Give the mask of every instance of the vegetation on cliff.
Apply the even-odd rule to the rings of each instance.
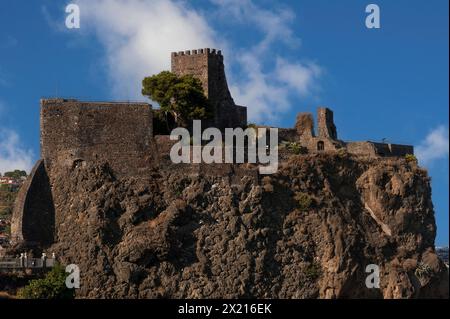
[[[56,264],[50,272],[46,274],[44,278],[40,279],[34,279],[29,282],[29,284],[19,290],[16,296],[21,299],[72,299],[74,296],[74,289],[67,289],[65,282],[67,275],[63,266]]]
[[[169,130],[172,130],[170,118],[171,116],[177,126],[187,127],[191,119],[204,119],[209,118],[212,114],[211,107],[204,93],[201,81],[191,75],[178,76],[168,71],[164,71],[159,74],[144,78],[142,82],[142,94],[148,97],[159,104],[163,115],[160,119],[167,125]]]

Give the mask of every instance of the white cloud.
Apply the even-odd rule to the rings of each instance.
[[[274,57],[276,62],[273,69],[265,72],[262,69],[260,59],[255,58],[255,53],[252,51],[242,54],[236,58],[241,67],[242,72],[245,76],[233,81],[230,89],[234,98],[237,103],[248,106],[248,116],[251,121],[276,121],[279,115],[290,110],[291,106],[289,97],[294,94],[302,97],[309,95],[317,89],[317,81],[322,71],[318,65],[312,62],[305,63],[295,62],[290,62],[283,58],[279,57]]]
[[[260,41],[250,47],[233,51],[237,52],[235,59],[242,71],[239,75],[231,75],[231,84],[230,89],[237,103],[248,106],[249,120],[258,122],[267,120],[271,122],[276,121],[279,115],[290,110],[291,106],[290,98],[294,95],[306,96],[312,93],[317,87],[317,81],[323,71],[315,62],[301,63],[273,53],[273,46],[279,42],[291,47],[298,47],[302,41],[294,33],[290,25],[295,19],[295,15],[290,9],[278,9],[268,10],[256,5],[252,0],[210,0],[219,6],[220,14],[225,20],[245,24],[249,28],[257,28],[262,34]],[[262,61],[266,61],[264,70]]]
[[[29,171],[33,164],[33,153],[31,150],[27,149],[21,144],[19,136],[16,132],[10,129],[4,127],[3,121],[0,121],[2,123],[2,127],[0,127],[0,172],[2,173],[13,170],[18,169]],[[5,112],[6,108],[5,104],[0,100],[0,116]]]
[[[244,53],[238,58],[238,62],[242,67],[246,77],[232,84],[230,89],[236,102],[240,104],[248,106],[248,118],[252,121],[256,121],[273,120],[277,117],[278,113],[288,110],[290,106],[287,87],[279,86],[274,79],[273,74],[264,73],[260,62],[256,59],[252,53]]]
[[[415,152],[418,159],[420,163],[424,165],[428,165],[437,160],[447,158],[449,154],[449,128],[441,125],[436,128],[429,133],[426,137],[416,148]]]
[[[94,28],[98,37],[106,50],[108,71],[116,98],[142,99],[141,91],[141,82],[144,77],[170,68],[170,52],[196,48],[215,47],[217,43],[214,39],[214,32],[208,25],[203,17],[183,3],[165,0],[137,1],[113,0],[79,0],[81,19],[81,28]]]
[[[274,41],[281,41],[290,46],[296,46],[300,44],[301,40],[295,36],[289,24],[295,20],[295,15],[292,11],[287,9],[273,8],[270,10],[265,9],[257,5],[251,0],[211,0],[211,2],[219,6],[220,10],[220,14],[226,20],[249,25],[255,27],[263,32],[263,38],[256,47],[259,50],[267,50]]]
[[[297,62],[291,63],[279,57],[277,60],[275,73],[280,82],[287,84],[291,88],[296,90],[299,95],[305,95],[309,94],[313,91],[317,81],[319,77],[322,73],[322,69],[316,64],[312,62],[304,63],[304,64]]]
[[[233,64],[233,68],[227,67],[230,89],[237,104],[247,105],[251,121],[271,120],[276,119],[278,115],[289,110],[292,95],[306,96],[313,89],[320,74],[320,67],[312,63],[300,63],[284,56],[278,56],[270,52],[274,44],[281,43],[290,47],[298,46],[301,41],[294,33],[291,24],[296,16],[291,10],[275,8],[270,10],[264,8],[250,0],[209,0],[215,5],[213,11],[207,12],[210,19],[220,19],[223,23],[233,25],[242,25],[259,37],[256,41],[249,45],[241,43],[234,44],[230,39],[226,39],[213,29],[207,18],[200,11],[193,8],[186,1],[164,0],[75,0],[80,6],[82,30],[93,30],[105,49],[105,62],[111,83],[114,97],[121,99],[141,99],[141,81],[146,76],[170,69],[170,52],[196,48],[213,47],[222,49],[228,64]]]
[[[16,169],[25,170],[29,172],[33,164],[33,155],[32,151],[24,148],[21,144],[20,139],[17,133],[12,130],[0,128],[0,172],[5,173],[3,172],[14,170]]]

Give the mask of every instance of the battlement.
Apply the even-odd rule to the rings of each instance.
[[[88,163],[100,163],[108,166],[115,177],[148,178],[155,167],[179,170],[184,174],[206,174],[230,176],[240,181],[240,177],[251,175],[255,181],[259,179],[256,170],[238,170],[230,165],[172,165],[169,155],[171,147],[174,143],[168,136],[153,136],[153,112],[151,104],[140,102],[90,102],[58,98],[40,99],[41,109],[40,117],[41,135],[41,158],[36,164],[17,196],[11,226],[13,243],[49,245],[57,238],[57,230],[62,221],[62,212],[54,206],[52,185],[61,169],[76,169]],[[226,79],[222,54],[220,50],[206,48],[171,53],[172,72],[179,76],[192,75],[201,81],[205,94],[214,109],[214,118],[207,121],[203,127],[213,126],[220,129],[242,127],[247,127],[247,108],[235,104],[229,91]],[[311,153],[344,150],[352,154],[372,157],[389,156],[402,156],[413,153],[413,146],[370,142],[344,142],[337,139],[337,131],[331,109],[319,107],[317,120],[318,134],[315,134],[313,116],[309,113],[299,113],[295,128],[287,129],[280,129],[279,140],[294,143]]]
[[[188,55],[186,56],[195,55],[214,55],[219,57],[223,57],[222,54],[221,50],[212,49],[208,48],[205,48],[203,49],[189,50],[176,52],[172,52],[171,55],[173,57],[181,56]]]

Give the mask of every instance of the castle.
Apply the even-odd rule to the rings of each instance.
[[[52,201],[51,177],[56,166],[74,167],[85,162],[98,161],[107,162],[116,176],[141,176],[153,168],[157,168],[165,154],[167,155],[171,141],[168,137],[155,134],[153,124],[153,110],[151,105],[147,103],[113,102],[86,102],[70,99],[55,98],[41,100],[40,124],[41,128],[41,159],[37,162],[20,191],[16,201],[11,228],[13,243],[20,244],[49,244],[53,242],[56,231],[55,227],[55,208]],[[206,127],[213,126],[221,129],[247,126],[247,108],[235,104],[228,89],[224,68],[223,57],[221,51],[206,49],[171,53],[172,72],[178,75],[191,74],[200,79],[206,96],[214,108],[214,116],[206,122]],[[318,113],[317,135],[314,129],[313,115],[309,113],[300,113],[294,128],[279,128],[279,142],[297,143],[311,153],[318,152],[332,152],[342,148],[353,154],[373,157],[382,156],[402,156],[413,153],[413,146],[368,142],[346,142],[339,140],[333,118],[333,112],[327,108],[319,108]]]

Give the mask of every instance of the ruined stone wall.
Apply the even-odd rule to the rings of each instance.
[[[294,129],[296,133],[296,142],[300,143],[300,145],[304,147],[310,152],[335,151],[343,146],[343,143],[337,139],[337,135],[336,128],[333,122],[333,115],[332,111],[326,108],[318,108],[317,119],[318,135],[315,134],[313,115],[310,113],[300,113],[297,115],[295,127]]]
[[[199,79],[202,83],[205,94],[214,108],[214,120],[205,122],[207,126],[214,126],[220,129],[238,127],[244,127],[247,123],[247,108],[245,107],[236,105],[230,94],[224,69],[223,55],[220,50],[206,48],[197,50],[177,52],[172,53],[171,57],[172,67],[172,72],[180,76],[189,74]]]
[[[298,113],[296,120],[295,128],[299,137],[301,137],[310,138],[315,136],[314,129],[314,124],[313,117],[311,113]]]
[[[386,143],[379,143],[371,142],[374,146],[378,155],[383,156],[404,156],[407,154],[414,154],[413,146],[409,145],[402,145]]]
[[[78,161],[107,161],[115,173],[119,175],[138,175],[152,166],[154,160],[152,128],[152,110],[150,105],[145,103],[126,103],[82,102],[75,100],[51,99],[49,100],[41,100],[41,156],[45,161],[46,166],[50,169],[55,162],[61,165],[73,165]]]
[[[318,113],[317,123],[318,121],[318,136],[324,138],[338,139],[337,138],[337,130],[335,124],[334,125],[333,113],[330,109],[321,107],[322,108],[318,108],[317,115]]]
[[[280,143],[284,141],[287,142],[298,142],[298,135],[296,130],[292,128],[279,128],[278,131],[278,135]]]
[[[331,151],[335,151],[342,148],[346,148],[349,153],[371,157],[378,157],[393,156],[401,157],[405,155],[414,153],[413,146],[409,145],[404,145],[384,143],[377,143],[368,141],[354,142],[344,142],[337,139],[337,130],[334,122],[333,111],[327,108],[321,107],[317,109],[317,136],[315,135],[313,117],[311,113],[298,113],[296,123],[294,129],[283,129],[281,136],[281,140],[293,142],[293,139],[310,152]],[[294,135],[292,130],[297,131]]]
[[[178,52],[173,52],[171,55],[171,64],[172,72],[179,76],[186,75],[192,75],[200,80],[202,84],[205,95],[209,98],[208,68],[208,53],[204,52],[204,48],[203,49],[197,50]]]
[[[370,157],[383,156],[393,156],[402,157],[408,154],[414,154],[414,150],[413,146],[409,145],[405,145],[382,143],[378,143],[367,141],[361,142],[347,142],[346,147],[349,153],[360,155],[365,155]]]
[[[43,160],[39,160],[34,166],[20,190],[16,199],[14,207],[11,225],[12,243],[15,244],[25,243],[29,245],[47,245],[52,243],[54,239],[55,229],[55,212],[49,179]]]
[[[404,155],[409,154],[413,155],[414,153],[414,147],[411,145],[405,145],[393,144],[389,144],[391,152],[391,156],[406,156]]]
[[[346,148],[349,153],[359,155],[365,155],[370,157],[374,157],[378,155],[375,148],[373,144],[368,142],[347,142],[346,144]]]

